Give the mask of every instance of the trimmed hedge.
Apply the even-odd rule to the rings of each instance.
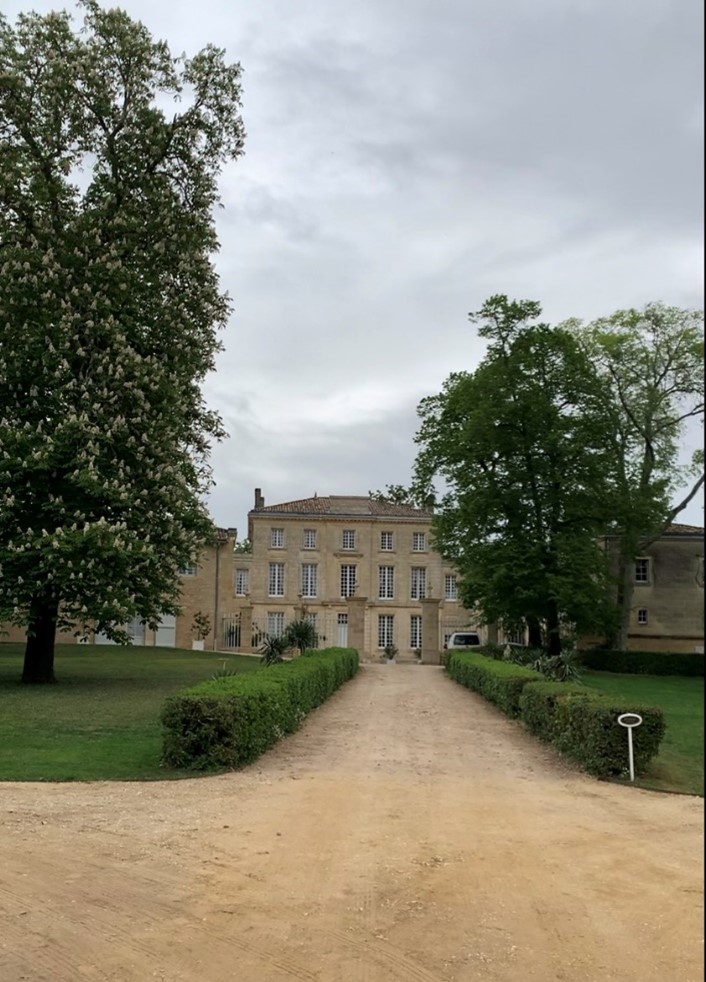
[[[523,666],[490,659],[482,654],[452,651],[448,655],[446,669],[449,675],[462,685],[479,693],[511,717],[520,717],[530,731],[576,761],[590,774],[603,777],[620,775],[628,771],[627,731],[617,723],[617,717],[626,712],[638,712],[643,718],[643,723],[633,730],[634,761],[636,773],[644,772],[649,762],[657,753],[665,731],[664,715],[660,708],[639,703],[624,703],[616,696],[597,693],[575,684],[547,681],[541,674]]]
[[[704,677],[704,654],[689,652],[674,653],[664,652],[601,650],[596,650],[581,652],[579,656],[580,663],[588,669],[618,673],[631,674],[665,675],[695,677]]]
[[[578,762],[587,772],[597,776],[608,777],[628,773],[628,740],[625,728],[617,724],[617,716],[627,712],[637,712],[643,717],[643,724],[633,729],[634,764],[636,773],[644,772],[651,759],[656,755],[665,732],[664,714],[661,708],[632,702],[626,704],[617,696],[595,693],[582,687],[550,682],[534,682],[525,687],[520,699],[521,718],[532,732]]]
[[[264,668],[256,672],[206,681],[166,700],[161,715],[163,730],[162,763],[172,767],[197,770],[232,769],[248,765],[286,734],[295,731],[309,712],[322,703],[344,682],[353,677],[358,669],[358,652],[350,648],[331,648],[307,652],[292,661]]]
[[[523,688],[529,683],[543,679],[542,675],[528,668],[512,663],[494,660],[482,654],[452,650],[447,653],[446,670],[451,677],[467,688],[476,691],[512,718],[520,715],[520,698]]]

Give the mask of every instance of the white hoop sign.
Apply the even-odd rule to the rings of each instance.
[[[630,773],[630,780],[634,782],[634,764],[633,745],[632,730],[643,723],[643,717],[636,713],[625,713],[618,716],[617,721],[620,725],[628,730],[629,765]]]

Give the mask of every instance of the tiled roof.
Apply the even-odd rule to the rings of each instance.
[[[401,505],[378,501],[367,496],[314,496],[314,497],[287,502],[252,510],[249,515],[272,514],[286,514],[307,516],[312,515],[323,515],[349,517],[400,517],[424,519],[431,519],[431,513],[408,505]]]
[[[703,527],[677,523],[674,523],[668,526],[664,534],[667,535],[703,535],[705,531]]]

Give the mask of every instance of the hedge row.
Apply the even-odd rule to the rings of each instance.
[[[689,652],[676,653],[668,652],[600,650],[580,652],[580,662],[588,669],[618,673],[699,677],[704,677],[704,654]]]
[[[166,700],[162,711],[163,739],[162,762],[168,766],[185,769],[204,770],[241,767],[251,762],[285,735],[297,729],[306,715],[323,702],[344,682],[353,677],[358,669],[358,652],[350,648],[330,648],[305,653],[292,661],[268,667],[255,672],[206,681]]]
[[[643,723],[633,730],[635,773],[643,773],[650,761],[657,753],[666,728],[661,708],[630,702],[619,702],[617,697],[594,692],[582,686],[544,680],[541,674],[524,667],[492,660],[474,653],[452,652],[447,660],[447,671],[456,681],[486,697],[510,716],[519,717],[535,735],[552,744],[561,752],[573,758],[589,773],[603,777],[620,775],[628,771],[627,739],[626,730],[617,723],[617,717],[624,712],[637,712],[643,717]]]

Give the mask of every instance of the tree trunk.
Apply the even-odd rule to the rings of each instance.
[[[623,651],[627,650],[631,611],[634,592],[634,559],[622,555],[619,562],[618,577],[618,625],[613,640],[614,650]]]
[[[58,608],[58,601],[48,593],[34,598],[30,607],[30,615],[23,667],[22,682],[30,684],[43,684],[56,682],[54,671],[54,655]]]
[[[538,620],[533,617],[527,617],[528,639],[528,646],[531,648],[543,648],[543,642],[541,626]]]
[[[560,621],[558,607],[555,601],[549,601],[547,613],[547,650],[549,656],[555,656],[560,655],[562,648],[560,630]]]

